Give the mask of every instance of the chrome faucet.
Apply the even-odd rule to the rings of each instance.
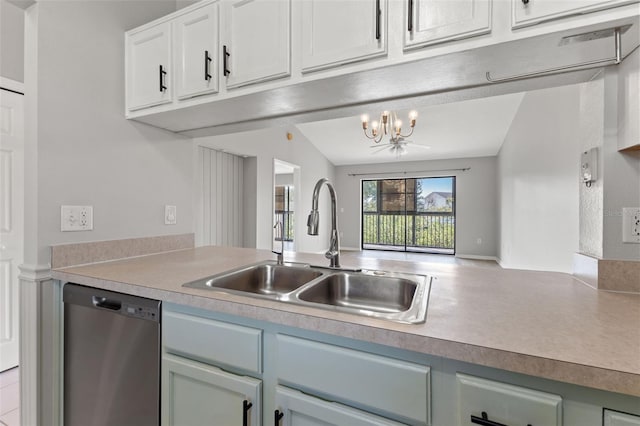
[[[339,257],[340,253],[339,238],[339,233],[337,227],[337,216],[336,212],[337,196],[334,188],[327,178],[321,178],[316,184],[313,192],[312,203],[312,209],[308,217],[307,224],[309,235],[318,235],[318,226],[319,220],[318,203],[319,193],[322,186],[326,184],[330,193],[331,198],[332,216],[332,224],[330,246],[324,256],[330,260],[330,267],[335,268],[340,268],[340,261]]]
[[[276,221],[276,222],[273,228],[276,229],[276,239],[278,235],[277,231],[279,226],[280,232],[280,237],[281,247],[279,252],[275,250],[272,250],[273,253],[277,255],[277,265],[283,265],[284,263],[284,238],[283,223],[280,221]]]

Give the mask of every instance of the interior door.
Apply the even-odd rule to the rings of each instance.
[[[0,92],[0,372],[18,366],[19,354],[18,327],[19,312],[18,289],[18,266],[23,263],[24,211],[24,126],[23,95],[3,88]]]

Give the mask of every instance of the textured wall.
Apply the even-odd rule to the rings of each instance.
[[[602,79],[597,79],[580,85],[580,108],[579,137],[580,151],[584,152],[592,148],[598,148],[598,174],[600,178],[589,187],[582,184],[579,187],[579,252],[600,259],[603,255],[603,192],[604,188],[602,176],[604,171],[602,157],[604,126],[604,87]]]

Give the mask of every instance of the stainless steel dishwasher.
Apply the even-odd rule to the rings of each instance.
[[[129,425],[134,426],[159,425],[160,409],[160,330],[161,301],[154,300],[73,284],[66,284],[63,291],[64,315],[64,426],[96,426]]]

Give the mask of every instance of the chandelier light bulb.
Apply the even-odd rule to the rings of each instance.
[[[376,132],[379,126],[379,122],[378,121],[374,121],[370,124],[372,125],[372,129]]]
[[[413,110],[409,112],[409,116],[410,120],[415,120],[417,117],[418,116],[417,111]]]

